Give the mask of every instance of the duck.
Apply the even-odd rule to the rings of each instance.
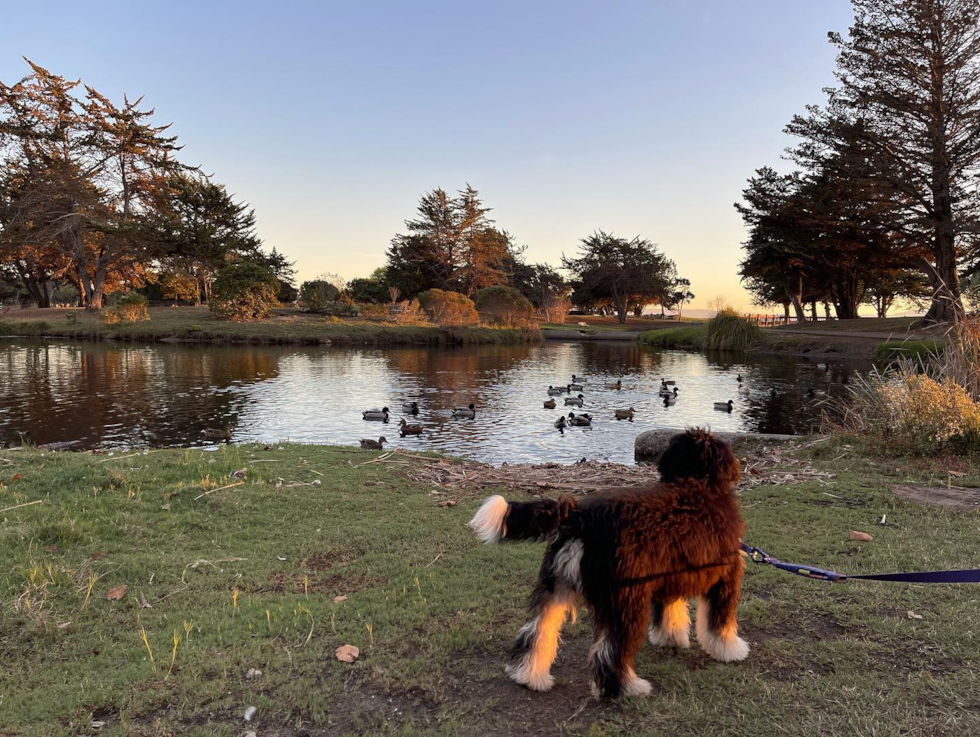
[[[775,398],[778,394],[778,393],[775,387],[771,387],[769,391],[769,396]]]
[[[419,412],[419,406],[417,401],[410,402],[402,403],[402,410],[408,412],[413,415],[417,415]]]
[[[570,393],[571,390],[569,385],[565,387],[556,387],[549,385],[548,390],[548,394],[552,396],[557,395],[564,393]]]
[[[232,428],[227,425],[222,428],[206,428],[200,432],[206,440],[231,440],[232,436]]]
[[[586,378],[584,377],[578,377],[575,373],[574,375],[573,373],[571,382],[574,383],[583,384],[587,382]]]
[[[663,398],[671,397],[676,398],[679,390],[676,385],[672,391],[665,388],[661,388],[659,392],[659,396]]]
[[[578,394],[578,397],[566,397],[564,400],[564,404],[567,406],[575,406],[582,407],[584,404],[584,398],[582,394]]]
[[[622,410],[618,409],[614,411],[615,418],[618,420],[629,420],[631,423],[633,420],[635,410],[631,407],[626,410]]]
[[[555,399],[551,399],[544,401],[543,406],[547,409],[555,409],[557,405]]]
[[[822,397],[826,396],[826,390],[816,390],[812,387],[807,390],[807,396],[810,398],[815,398]]]
[[[584,390],[584,384],[580,383],[570,383],[568,386],[570,391],[580,391]]]
[[[591,427],[592,415],[584,413],[577,416],[571,411],[568,416],[568,425],[574,426]]]
[[[666,380],[665,378],[661,377],[661,386],[664,387],[673,385],[677,384],[675,380]]]
[[[568,424],[565,417],[561,416],[555,421],[554,426],[562,434],[564,434],[564,430]]]
[[[421,424],[408,424],[405,419],[401,419],[399,431],[402,438],[408,435],[415,435],[420,436],[424,430]]]
[[[389,418],[389,408],[386,406],[381,409],[374,409],[362,411],[362,416],[364,420],[379,421],[388,422]]]
[[[733,409],[734,403],[731,399],[726,402],[714,402],[713,406],[715,410],[722,411],[731,412]]]
[[[671,406],[676,404],[677,398],[677,394],[669,394],[662,395],[664,400],[664,406]]]
[[[382,450],[384,443],[388,442],[385,437],[381,436],[377,441],[370,439],[360,439],[360,448],[367,450]]]
[[[742,383],[744,380],[741,374],[739,373],[736,378],[736,381],[740,383]]]
[[[622,384],[621,380],[617,380],[617,382],[613,383],[607,383],[606,388],[610,389],[619,390],[622,388]]]
[[[471,404],[464,408],[453,408],[452,415],[453,418],[475,418],[476,415],[475,406],[472,402]]]
[[[828,369],[828,365],[825,363],[817,363],[816,365],[816,369],[825,371]]]

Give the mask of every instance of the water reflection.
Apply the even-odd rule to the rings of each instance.
[[[744,429],[763,432],[805,432],[820,419],[818,401],[807,397],[807,389],[840,394],[852,373],[870,368],[866,362],[838,362],[824,369],[805,359],[763,356],[741,357],[655,350],[632,343],[544,343],[536,345],[461,348],[337,349],[314,347],[224,347],[84,345],[21,340],[0,342],[0,443],[19,442],[19,434],[28,432],[36,444],[78,439],[87,447],[199,445],[203,428],[232,425],[235,440],[283,440],[354,445],[360,438],[384,435],[398,447],[435,449],[489,461],[573,461],[583,457],[632,462],[633,437],[647,427],[708,424],[717,429]],[[552,426],[562,409],[543,410],[546,386],[567,383],[573,373],[587,378],[584,410],[596,416],[593,429],[573,428],[560,435]],[[426,426],[422,438],[396,439],[401,403],[417,400],[422,411],[413,421]],[[393,411],[390,425],[363,422],[360,410],[388,405]],[[657,396],[661,376],[678,381],[679,399],[669,407]],[[453,406],[477,405],[476,420],[454,420],[450,416]],[[635,408],[635,422],[613,420],[614,409]],[[713,411],[713,402],[735,400],[732,414]],[[605,383],[623,379],[622,391],[604,389]]]

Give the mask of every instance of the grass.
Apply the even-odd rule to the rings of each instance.
[[[537,329],[517,330],[483,327],[441,328],[429,325],[404,325],[358,318],[327,318],[301,313],[292,309],[280,309],[276,316],[261,321],[244,323],[216,319],[206,307],[151,308],[149,321],[117,325],[104,325],[99,315],[77,310],[56,309],[11,311],[0,316],[0,335],[47,336],[75,339],[110,340],[139,342],[176,341],[230,343],[355,345],[367,343],[381,345],[427,345],[503,343],[518,343],[541,339]]]
[[[707,326],[701,325],[669,328],[645,331],[640,334],[639,339],[643,344],[664,348],[688,348],[698,350],[703,350],[707,348]]]
[[[875,345],[873,356],[879,360],[894,360],[904,358],[914,360],[929,360],[941,354],[946,346],[946,341],[936,340],[889,340]]]
[[[647,330],[666,329],[671,329],[686,323],[700,323],[704,321],[697,318],[686,318],[668,320],[653,316],[629,317],[625,324],[621,324],[615,316],[585,315],[568,315],[565,323],[544,323],[540,326],[544,330],[579,330],[586,333],[607,332],[611,331],[620,332],[638,332]]]
[[[214,451],[170,450],[111,457],[26,450],[0,452],[0,509],[39,500],[44,503],[0,512],[0,735],[87,735],[102,720],[101,735],[241,735],[246,728],[268,735],[375,734],[705,734],[968,734],[980,731],[980,612],[976,587],[814,582],[756,566],[748,570],[740,612],[741,630],[754,649],[746,663],[714,664],[698,648],[678,653],[642,649],[637,671],[655,684],[653,697],[603,705],[587,700],[588,616],[569,628],[555,670],[559,683],[550,694],[533,694],[513,686],[501,672],[506,650],[524,618],[525,602],[542,553],[542,545],[481,546],[464,526],[482,497],[450,489],[431,489],[405,480],[402,465],[363,464],[377,454],[329,447],[231,445]],[[788,472],[802,459],[837,475],[831,483],[755,487],[742,494],[748,541],[788,560],[855,572],[974,567],[978,513],[956,513],[902,503],[885,488],[886,482],[946,484],[950,468],[964,474],[957,485],[980,486],[980,466],[957,459],[908,461],[863,451],[857,440],[834,439],[787,456]],[[346,643],[361,648],[356,664],[340,663],[333,651]],[[872,543],[849,541],[849,530],[869,531]],[[129,587],[117,602],[105,597],[118,586]],[[232,473],[247,468],[245,483],[216,490],[237,482]],[[241,718],[249,705],[258,709],[251,725]]]
[[[893,332],[897,334],[911,332],[921,332],[927,329],[919,326],[922,317],[906,317],[876,318],[867,317],[848,320],[835,320],[799,323],[771,328],[776,331],[789,331],[793,329],[804,329],[811,331],[879,332],[884,333]],[[940,326],[927,330],[943,332],[944,328]]]

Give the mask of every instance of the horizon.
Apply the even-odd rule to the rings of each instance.
[[[630,3],[600,12],[584,5],[528,8],[509,2],[490,14],[439,2],[409,9],[390,2],[380,8],[324,8],[303,2],[289,18],[277,10],[249,6],[232,18],[223,7],[177,3],[175,18],[143,38],[154,11],[137,7],[115,15],[54,3],[64,22],[57,29],[29,24],[31,10],[12,9],[0,39],[11,53],[0,58],[0,79],[10,82],[27,74],[21,55],[67,78],[79,78],[115,99],[142,95],[184,146],[181,159],[200,168],[256,210],[258,236],[297,263],[299,282],[330,271],[347,279],[366,275],[382,264],[391,239],[414,214],[420,195],[438,186],[453,192],[468,183],[479,190],[498,225],[513,234],[529,262],[558,263],[597,228],[626,237],[643,235],[675,261],[697,296],[684,310],[702,310],[720,295],[740,310],[761,312],[738,282],[737,269],[745,230],[734,208],[748,177],[761,165],[788,168],[780,155],[790,140],[782,131],[792,114],[822,99],[822,88],[833,82],[833,52],[825,34],[847,30],[852,16],[848,0],[819,4],[757,0],[737,6],[709,0],[694,8]],[[87,28],[115,43],[93,47]]]

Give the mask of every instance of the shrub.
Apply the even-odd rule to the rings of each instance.
[[[135,292],[131,292],[120,298],[115,308],[122,323],[130,323],[150,320],[148,309],[148,299],[143,295]]]
[[[390,307],[395,322],[400,325],[410,325],[419,326],[427,323],[426,316],[420,305],[418,298],[408,301],[404,301]]]
[[[430,320],[441,326],[460,326],[477,324],[479,317],[475,308],[474,302],[461,293],[432,289],[418,295],[419,304]]]
[[[340,298],[340,291],[334,284],[322,279],[303,282],[300,289],[300,306],[304,311],[319,314],[328,314],[328,308]]]
[[[488,317],[493,324],[505,327],[517,327],[526,325],[530,322],[533,312],[533,304],[516,289],[505,286],[493,286],[481,290],[476,293],[474,303],[477,310],[482,314]]]
[[[883,439],[891,448],[927,455],[948,450],[965,451],[977,447],[980,440],[980,406],[965,389],[950,378],[935,379],[927,375],[902,371],[894,373],[874,373],[857,383],[852,390],[854,396],[852,406],[843,412],[844,422],[839,424],[841,429]]]
[[[369,304],[358,305],[360,312],[360,316],[370,320],[387,320],[389,312],[387,305],[369,303]]]
[[[103,324],[109,326],[119,325],[121,322],[121,318],[118,312],[115,308],[103,309],[100,315]]]
[[[66,315],[66,320],[69,325],[76,325],[79,320],[78,314],[75,312],[68,312]]]
[[[256,263],[244,262],[227,266],[220,271],[215,280],[209,305],[211,310],[216,316],[226,319],[247,321],[265,317],[278,304],[277,293],[279,282],[272,271]]]
[[[379,280],[371,278],[355,278],[348,283],[347,290],[352,299],[360,303],[368,303],[381,304],[390,301],[389,287]]]
[[[741,351],[747,349],[750,344],[761,337],[761,329],[750,319],[740,316],[737,311],[729,307],[725,307],[709,320],[706,327],[706,345],[708,349]]]
[[[563,324],[572,306],[571,301],[564,297],[551,296],[545,299],[542,304],[542,308],[545,318],[548,323]]]

